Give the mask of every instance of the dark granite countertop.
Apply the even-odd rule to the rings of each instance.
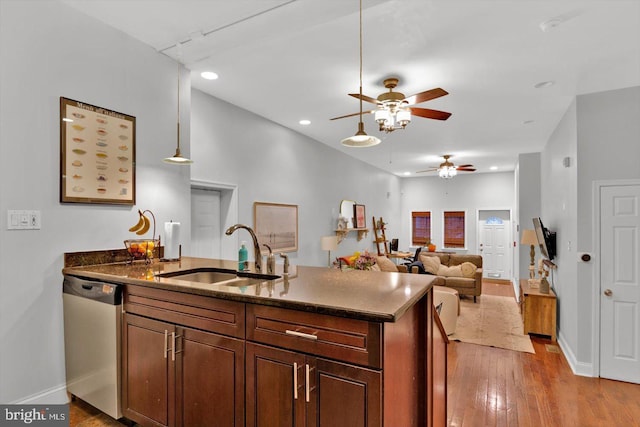
[[[121,262],[90,265],[68,266],[63,269],[63,274],[112,283],[151,287],[218,298],[326,314],[376,322],[394,322],[427,293],[432,286],[433,276],[426,275],[348,270],[344,271],[322,267],[290,266],[289,275],[282,275],[282,264],[276,265],[276,273],[281,278],[268,280],[242,287],[200,283],[159,276],[159,274],[202,268],[217,268],[236,271],[238,262],[200,258],[184,257],[179,261],[171,262],[155,261],[149,264],[142,262],[129,263]]]

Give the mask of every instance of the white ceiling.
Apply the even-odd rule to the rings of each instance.
[[[381,145],[369,148],[348,148],[340,146],[340,140],[357,132],[358,116],[330,122],[330,118],[359,111],[359,100],[346,95],[359,91],[358,0],[61,0],[67,4],[126,33],[182,63],[192,71],[192,86],[202,91],[264,117],[392,173],[416,172],[441,163],[442,154],[452,154],[454,164],[473,163],[480,172],[489,172],[489,166],[498,166],[498,171],[513,170],[519,153],[540,151],[576,95],[640,85],[640,0],[571,1],[561,0],[363,0],[363,93],[374,98],[385,90],[381,82],[392,75],[401,78],[397,91],[410,95],[439,86],[450,94],[416,106],[452,112],[447,122],[414,117],[406,129],[384,135],[379,132],[371,114],[365,116],[365,131],[384,139]],[[217,72],[220,79],[208,82],[199,76],[204,69]],[[543,32],[541,23],[554,19],[561,24]],[[551,79],[555,85],[537,90],[534,85]],[[310,119],[311,126],[298,125],[299,119]]]

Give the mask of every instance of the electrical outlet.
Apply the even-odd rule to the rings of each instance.
[[[37,210],[7,210],[7,230],[32,230],[41,228],[41,211]]]

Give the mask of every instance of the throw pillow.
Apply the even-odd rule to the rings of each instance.
[[[380,266],[378,264],[374,264],[370,267],[369,271],[379,271],[377,272],[381,271]]]
[[[437,275],[447,277],[463,277],[462,270],[460,265],[452,266],[451,267],[443,265],[440,265]]]
[[[426,272],[433,275],[437,275],[439,269],[441,265],[439,257],[435,256],[429,256],[420,254],[419,258],[423,265]]]
[[[474,278],[476,273],[477,267],[476,265],[470,262],[465,262],[460,265],[462,273],[462,276],[468,278]]]
[[[378,256],[376,260],[376,263],[379,267],[380,271],[389,272],[397,272],[398,270],[396,264],[385,256]]]

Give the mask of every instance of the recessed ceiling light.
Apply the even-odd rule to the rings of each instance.
[[[217,73],[209,71],[205,71],[201,73],[201,77],[208,80],[215,80],[219,77]]]
[[[299,124],[304,126],[309,125],[310,125],[311,121],[307,119],[303,119],[299,121]]]
[[[411,172],[407,172],[409,171],[403,173],[405,174],[402,175],[406,176],[410,176],[411,174]]]
[[[549,87],[555,84],[555,82],[553,81],[542,81],[544,82],[540,82],[534,85],[535,88],[544,88]]]
[[[491,170],[493,171],[498,170],[498,167],[496,166],[491,166],[490,169]]]

